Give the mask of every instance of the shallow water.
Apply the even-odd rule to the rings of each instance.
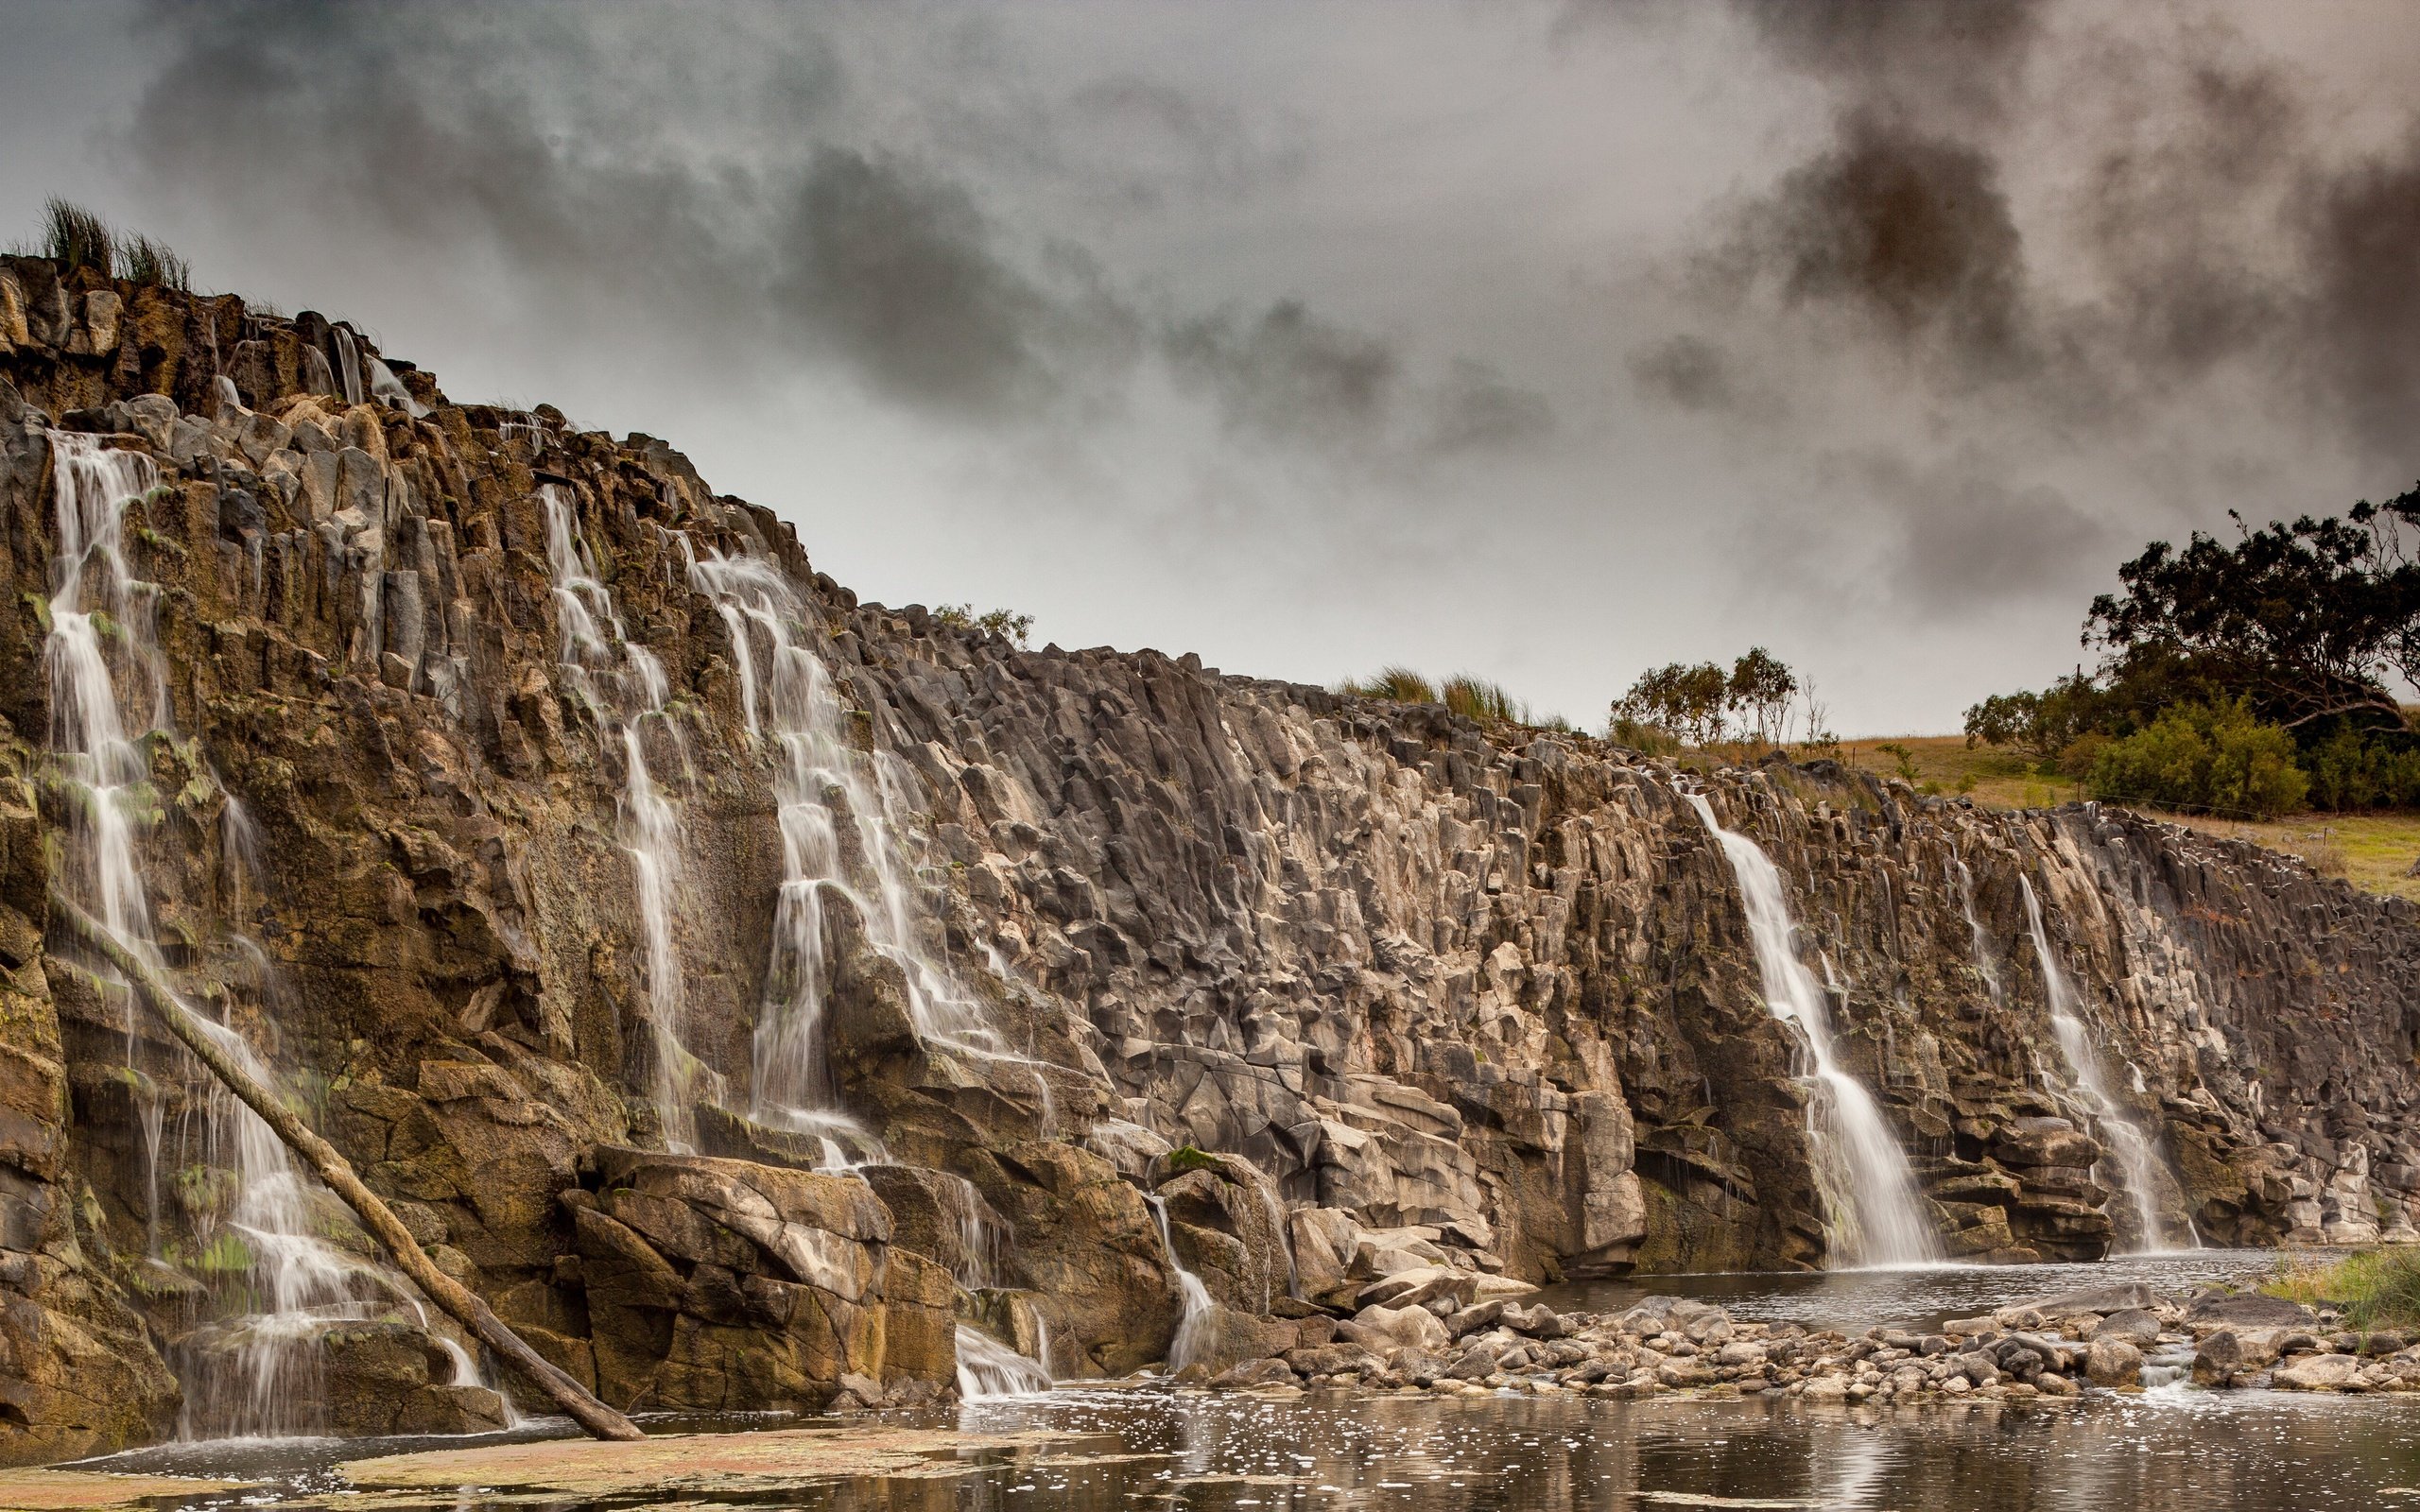
[[[1782,1400],[1670,1397],[1634,1402],[1509,1393],[1473,1398],[1329,1391],[1278,1398],[1095,1385],[893,1420],[991,1434],[1047,1430],[1072,1436],[1044,1448],[936,1460],[929,1474],[851,1477],[733,1496],[697,1487],[596,1498],[464,1489],[376,1498],[379,1509],[797,1507],[853,1512],[1122,1512],[1126,1509],[1501,1508],[1817,1507],[1907,1512],[2044,1512],[2099,1508],[2249,1509],[2253,1512],[2420,1504],[2420,1398],[2203,1392],[2175,1386],[2141,1394],[2087,1393],[2080,1401],[1944,1402],[1897,1408],[1816,1407]],[[1743,1314],[1848,1326],[1915,1325],[2080,1286],[2144,1279],[2167,1290],[2268,1272],[2275,1253],[2237,1251],[2145,1258],[2096,1265],[1777,1277],[1675,1277],[1557,1289],[1560,1306],[1613,1306],[1659,1290],[1719,1298]],[[288,1442],[282,1446],[181,1446],[115,1458],[110,1466],[191,1473],[285,1474],[282,1490],[186,1505],[322,1504],[337,1463],[404,1446]],[[757,1422],[655,1424],[745,1429]]]

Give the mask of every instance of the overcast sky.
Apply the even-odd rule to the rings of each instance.
[[[463,401],[553,402],[583,425],[668,438],[718,487],[779,509],[822,568],[871,598],[1030,611],[1037,642],[1194,650],[1223,669],[1324,682],[1391,662],[1496,678],[1535,707],[1591,726],[1642,667],[1765,645],[1813,678],[1843,734],[1953,730],[1966,703],[2072,667],[2084,603],[2146,540],[2391,496],[2420,479],[2420,37],[2409,4],[2103,4],[2082,0],[1487,0],[1310,5],[170,5],[0,0],[0,241],[31,237],[45,196],[61,193],[180,248],[203,286],[355,321]]]

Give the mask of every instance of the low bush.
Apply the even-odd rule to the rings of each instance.
[[[2310,783],[2296,765],[2293,740],[2284,729],[2256,721],[2244,698],[2218,705],[2184,704],[2164,711],[2151,725],[2104,747],[2094,760],[2086,784],[2095,798],[2237,817],[2271,818],[2304,807]]]

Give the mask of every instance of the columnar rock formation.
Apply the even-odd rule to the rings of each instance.
[[[347,328],[2,259],[0,299],[0,737],[16,776],[0,808],[0,1459],[57,1458],[175,1431],[179,1362],[251,1308],[206,1086],[63,941],[47,938],[44,882],[86,791],[61,773],[44,663],[61,432],[151,457],[161,483],[127,509],[123,543],[164,670],[129,731],[150,772],[126,799],[164,967],[250,1040],[439,1258],[558,1363],[621,1406],[729,1409],[910,1399],[948,1388],[954,1314],[1075,1376],[1125,1372],[1167,1354],[1183,1305],[1146,1195],[1166,1199],[1175,1257],[1209,1288],[1214,1360],[1271,1356],[1380,1273],[1418,1266],[1532,1280],[1591,1270],[1821,1264],[1824,1226],[1801,1048],[1766,1007],[1737,884],[1685,786],[1779,866],[1847,1068],[1880,1099],[1954,1255],[2087,1258],[2143,1237],[2106,1158],[2108,1116],[2060,1054],[2022,893],[2030,879],[2110,1095],[2157,1149],[2161,1227],[2213,1242],[2372,1238],[2420,1211],[2420,935],[2409,906],[2358,895],[2279,856],[2104,810],[1996,816],[1820,765],[1688,774],[1604,743],[1220,673],[1153,652],[1025,650],[924,612],[859,603],[765,509],[718,495],[665,442],[580,432],[557,413],[462,405]],[[475,1426],[481,1411],[450,1351],[409,1314],[334,1331],[315,1363],[328,1428]],[[615,700],[594,684],[614,657],[566,645],[549,495],[659,688]],[[836,746],[806,763],[771,702],[782,675],[826,678]],[[738,563],[782,591],[744,599],[699,563]],[[932,1033],[936,983],[977,1031]]]

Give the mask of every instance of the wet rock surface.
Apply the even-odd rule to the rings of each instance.
[[[1607,744],[1232,675],[1154,652],[1029,650],[833,584],[770,512],[715,493],[664,441],[579,431],[558,413],[462,405],[347,328],[0,258],[0,755],[18,775],[0,832],[0,1456],[45,1460],[157,1438],[186,1407],[169,1362],[242,1310],[209,1086],[78,961],[47,943],[46,848],[78,817],[44,662],[62,433],[148,457],[159,484],[128,507],[121,544],[149,605],[159,674],[128,733],[148,772],[129,799],[162,953],[194,998],[256,1045],[435,1257],[568,1371],[621,1402],[729,1408],[909,1401],[951,1388],[951,1320],[971,1318],[1069,1377],[1122,1375],[1167,1355],[1191,1270],[1219,1309],[1214,1375],[1410,1375],[1439,1383],[1538,1379],[1599,1394],[1754,1383],[1819,1397],[2014,1389],[2088,1374],[2090,1340],[1957,1351],[1971,1366],[1686,1315],[1643,1332],[1537,1314],[1525,1287],[1569,1275],[1820,1264],[1827,1222],[1798,1045],[1766,1007],[1736,880],[1681,793],[1691,784],[1780,867],[1848,1069],[1879,1099],[1950,1254],[2004,1262],[2092,1258],[2141,1236],[2100,1114],[2048,1074],[2048,1002],[2021,893],[2030,882],[2125,1111],[2161,1153],[2150,1205],[2169,1230],[2245,1245],[2407,1237],[2420,1194],[2420,935],[2409,905],[2358,895],[2286,858],[2106,810],[1996,816],[1821,765],[1690,775]],[[762,1040],[800,987],[770,944],[796,895],[771,701],[779,645],[810,659],[885,814],[819,789],[835,852],[816,949],[821,1091],[850,1133],[787,1117],[762,1072]],[[643,717],[618,712],[566,646],[544,490],[563,504],[662,695]],[[627,830],[634,752],[678,824],[666,930],[650,937]],[[778,636],[700,584],[698,561],[743,562],[797,605]],[[943,971],[988,1026],[981,1041],[919,1031],[911,971]],[[899,1176],[816,1177],[831,1144]],[[337,1250],[374,1264],[367,1241],[332,1214]]]

